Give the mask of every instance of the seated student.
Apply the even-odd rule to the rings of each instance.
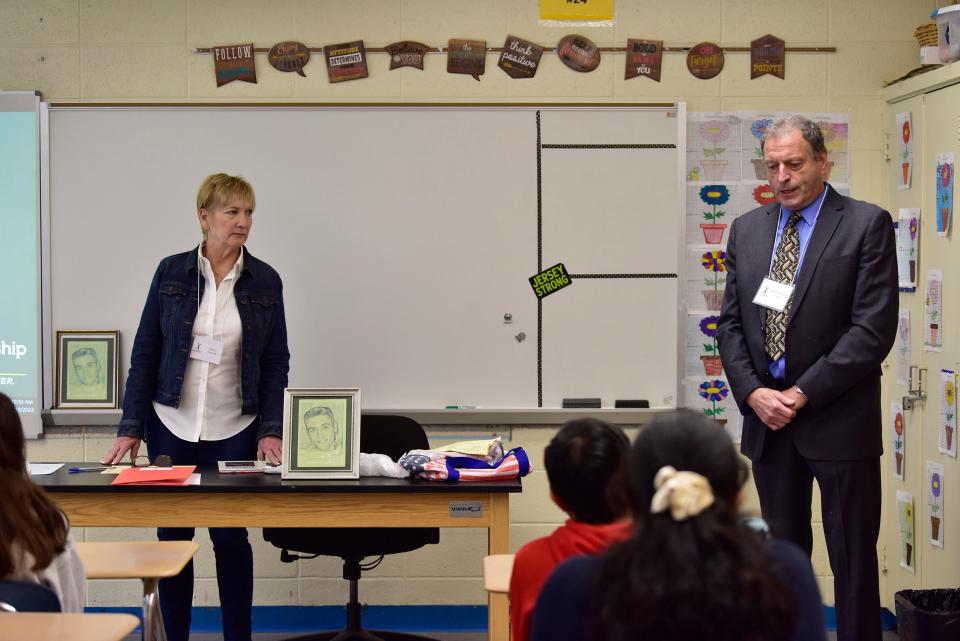
[[[24,434],[18,413],[11,399],[0,392],[0,578],[30,581],[47,585],[58,595],[62,612],[83,612],[86,596],[86,581],[84,569],[73,545],[65,515],[47,494],[30,480],[26,467]]]
[[[627,538],[633,526],[627,517],[626,464],[629,451],[629,441],[620,428],[595,419],[580,419],[567,422],[554,437],[545,449],[544,462],[550,486],[552,500],[571,517],[551,535],[527,543],[515,555],[509,590],[512,641],[526,641],[529,633],[530,618],[541,587],[558,564],[572,556],[595,553],[606,549],[611,542]]]
[[[820,593],[808,558],[792,543],[765,540],[737,515],[740,491],[749,474],[727,434],[717,424],[694,412],[680,411],[659,417],[640,430],[631,452],[629,477],[633,493],[635,529],[628,540],[614,545],[601,556],[573,558],[558,567],[544,586],[532,617],[531,640],[540,641],[601,639],[605,641],[671,641],[697,639],[716,641],[826,641]]]

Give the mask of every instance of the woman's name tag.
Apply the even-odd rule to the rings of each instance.
[[[782,283],[768,278],[764,278],[758,289],[756,294],[753,299],[753,303],[778,312],[783,312],[795,289],[794,285]]]
[[[224,345],[224,341],[207,336],[195,336],[190,354],[190,358],[208,362],[214,364],[219,364],[220,362]]]

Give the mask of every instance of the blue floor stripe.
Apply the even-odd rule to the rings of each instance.
[[[383,629],[405,632],[487,632],[487,607],[463,605],[433,606],[392,606],[377,605],[364,607],[362,617],[364,628]],[[345,624],[345,608],[341,606],[254,606],[253,611],[253,632],[258,633],[301,633],[341,629]],[[214,633],[221,632],[220,610],[216,607],[193,607],[191,631],[198,633]],[[124,607],[96,607],[86,608],[86,612],[120,612],[129,613],[139,617],[141,609]],[[896,630],[896,617],[884,607],[881,612],[882,630]],[[828,630],[836,630],[835,607],[824,606],[825,623]]]

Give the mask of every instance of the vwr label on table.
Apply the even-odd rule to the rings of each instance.
[[[482,518],[482,501],[451,501],[449,508],[449,514],[450,518]]]

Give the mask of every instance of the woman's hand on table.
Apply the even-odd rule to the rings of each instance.
[[[131,464],[135,461],[141,442],[141,438],[122,436],[118,436],[115,440],[110,449],[101,459],[101,464],[106,464],[113,465],[121,463],[125,454],[129,451]]]

